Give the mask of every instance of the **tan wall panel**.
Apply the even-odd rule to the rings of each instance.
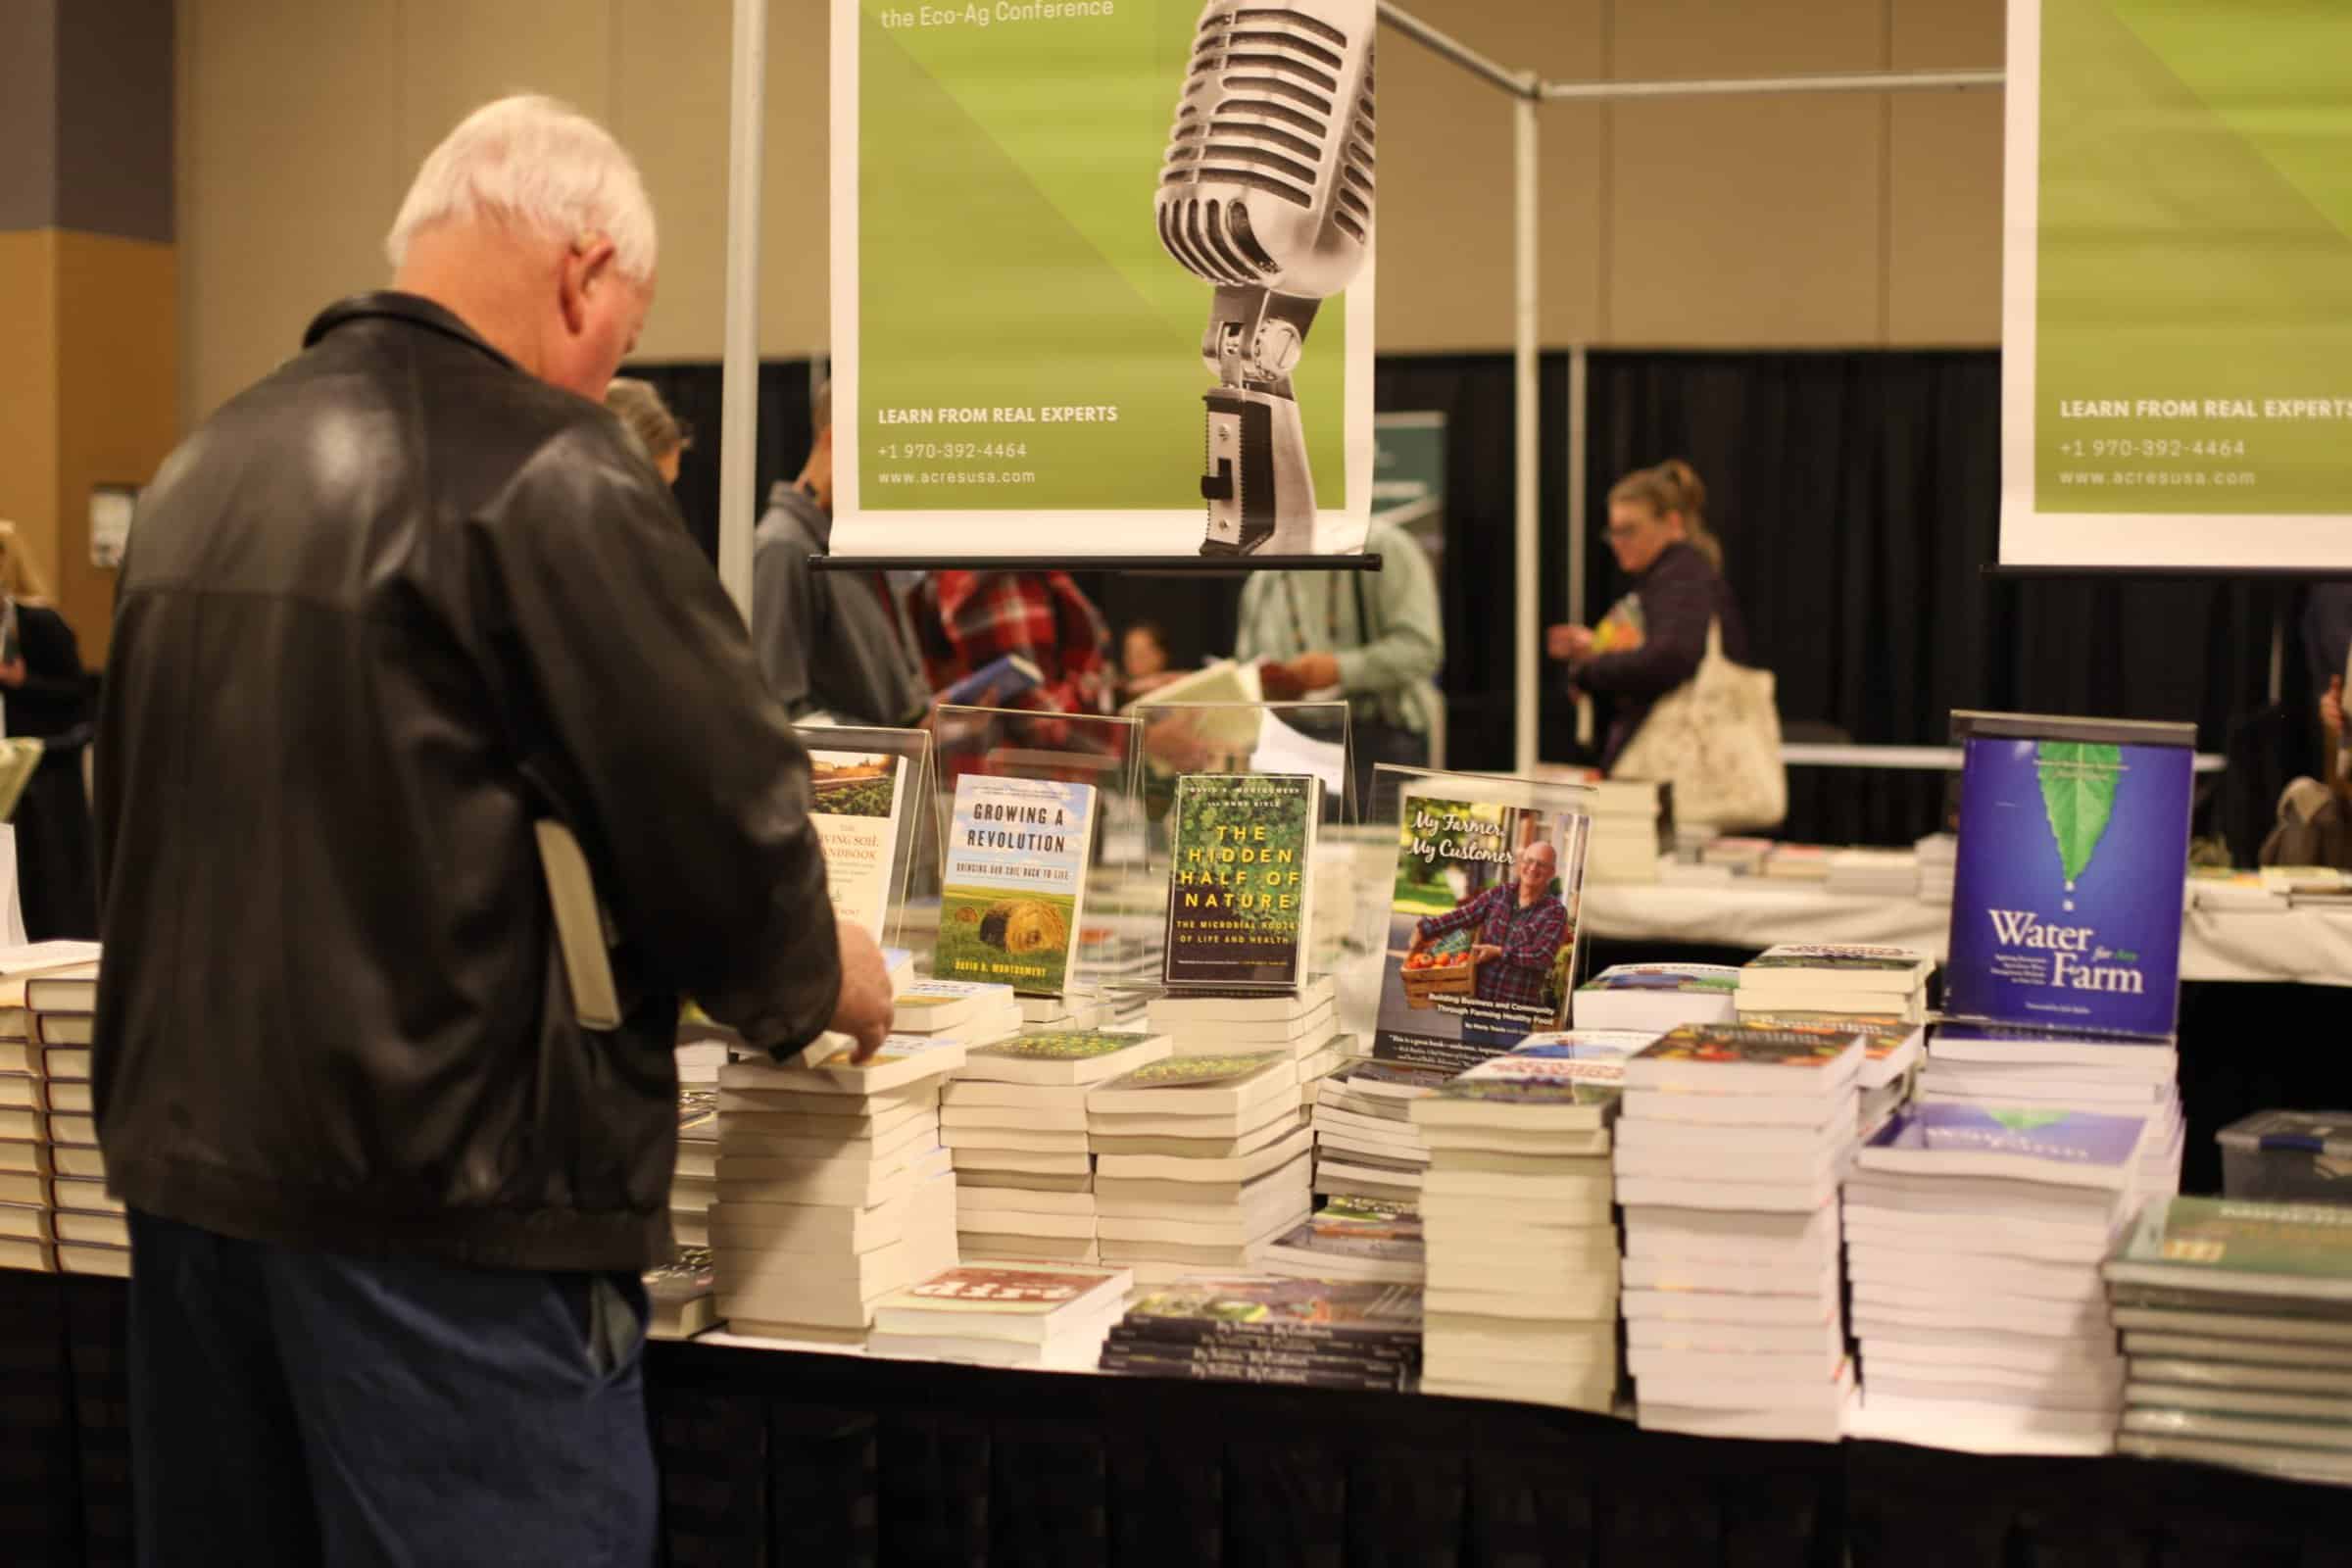
[[[96,665],[105,659],[114,600],[115,571],[94,566],[89,560],[87,518],[89,490],[100,483],[145,484],[176,442],[177,270],[172,246],[68,231],[58,234],[58,360],[57,514],[54,554],[44,558],[62,610],[78,635],[85,662]]]
[[[1917,70],[1996,67],[2003,66],[2007,0],[1891,0],[1891,63],[1895,70]],[[1997,101],[1999,92],[1988,94]]]
[[[830,224],[829,220],[829,8],[825,0],[774,0],[770,7],[768,71],[765,82],[760,339],[762,355],[785,358],[805,357],[829,345]],[[707,352],[715,358],[721,345],[715,338]],[[716,161],[724,172],[724,137]]]
[[[657,302],[640,341],[639,356],[651,360],[707,358],[716,354],[723,337],[727,153],[728,149],[730,7],[728,0],[617,0],[612,29],[615,89],[611,127],[637,161],[658,213],[662,256]]]
[[[387,274],[380,246],[414,168],[403,146],[402,39],[398,7],[378,2],[320,5],[315,0],[180,0],[176,33],[180,62],[177,148],[182,343],[181,416],[189,425],[299,349],[301,331],[318,310],[341,295],[380,286]]]
[[[2001,334],[2004,101],[1997,91],[1899,98],[1892,109],[1888,291],[1888,340],[1898,344],[1998,346]]]
[[[55,229],[0,231],[0,365],[8,368],[0,377],[0,517],[15,521],[34,561],[46,571],[57,560],[58,466],[58,353]]]
[[[605,0],[401,0],[398,9],[404,43],[404,163],[412,169],[464,117],[487,101],[522,90],[552,95],[602,121],[610,115],[612,95],[612,6]]]

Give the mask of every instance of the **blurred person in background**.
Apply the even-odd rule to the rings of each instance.
[[[692,430],[671,411],[653,384],[638,378],[615,377],[607,388],[604,402],[666,484],[676,486],[684,451],[692,444]]]
[[[0,698],[8,736],[39,738],[50,746],[18,805],[14,819],[21,907],[26,936],[33,941],[97,937],[95,862],[90,814],[80,762],[90,732],[90,685],[72,627],[54,606],[14,523],[0,520],[0,591],[7,596],[17,646],[0,665]]]
[[[1037,669],[1038,681],[989,706],[1051,713],[1099,715],[1109,711],[1114,678],[1107,628],[1100,612],[1066,571],[936,570],[925,573],[908,594],[907,606],[930,685],[938,694],[1008,656],[1018,656]]]
[[[795,721],[900,728],[920,722],[931,698],[915,654],[915,641],[886,573],[819,572],[810,561],[828,552],[833,521],[833,434],[829,381],[814,394],[810,452],[798,477],[774,484],[753,537],[753,644],[769,688]]]
[[[1658,700],[1694,677],[1704,656],[1710,624],[1720,625],[1722,653],[1736,664],[1748,662],[1745,626],[1722,571],[1723,546],[1705,523],[1706,487],[1688,463],[1678,459],[1626,475],[1610,490],[1607,538],[1620,569],[1632,580],[1632,589],[1595,627],[1556,624],[1546,634],[1546,652],[1567,666],[1571,688],[1615,700],[1602,757],[1605,771],[1624,751]]]
[[[1181,678],[1184,672],[1171,669],[1171,662],[1165,630],[1158,622],[1147,619],[1130,623],[1121,635],[1119,694],[1123,700],[1131,700],[1148,694]]]

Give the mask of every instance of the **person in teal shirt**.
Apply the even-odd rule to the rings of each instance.
[[[1358,814],[1367,809],[1375,767],[1379,762],[1425,767],[1432,763],[1432,739],[1442,725],[1442,698],[1433,680],[1444,662],[1444,629],[1434,574],[1422,546],[1398,525],[1374,521],[1364,548],[1384,558],[1379,573],[1348,570],[1259,571],[1251,575],[1242,597],[1235,659],[1257,665],[1268,702],[1336,695],[1348,700]]]

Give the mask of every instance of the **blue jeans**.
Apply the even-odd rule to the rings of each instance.
[[[128,1362],[136,1536],[142,1564],[622,1565],[644,1568],[655,1560],[659,1494],[639,1374],[646,1301],[635,1276],[507,1271],[310,1251],[241,1241],[133,1211]]]

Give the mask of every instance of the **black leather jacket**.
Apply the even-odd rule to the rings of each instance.
[[[438,306],[381,293],[333,306],[310,327],[305,353],[220,410],[172,456],[142,499],[120,589],[95,764],[105,953],[95,1044],[95,1097],[111,1188],[133,1207],[237,1238],[495,1266],[635,1270],[666,1257],[676,1118],[673,1046],[680,991],[762,1046],[796,1048],[830,1017],[841,980],[820,850],[808,817],[808,758],[758,674],[743,624],[683,527],[667,491],[599,407],[530,377]],[[533,821],[552,814],[572,826],[620,935],[613,956],[627,1021],[606,1034],[575,1022],[536,855]]]

